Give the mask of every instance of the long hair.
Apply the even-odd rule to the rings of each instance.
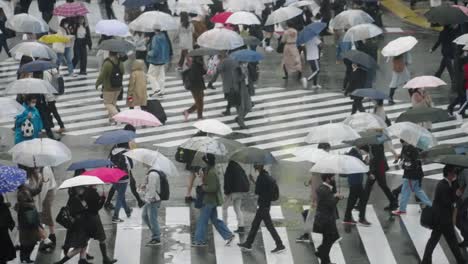
[[[186,12],[181,12],[180,15],[180,20],[181,24],[184,28],[188,28],[190,24],[189,17],[188,13]]]

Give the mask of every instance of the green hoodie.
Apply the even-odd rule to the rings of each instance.
[[[223,204],[223,199],[221,191],[221,187],[218,176],[217,175],[215,167],[208,167],[208,171],[206,177],[205,175],[203,189],[205,191],[204,200],[203,199],[204,204],[213,204],[217,206],[219,206]]]

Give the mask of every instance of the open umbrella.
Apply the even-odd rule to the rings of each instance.
[[[205,15],[206,12],[201,4],[197,3],[197,0],[188,0],[184,1],[178,1],[175,7],[174,13],[176,14],[180,14],[182,12],[186,12],[192,14]]]
[[[326,26],[326,23],[318,22],[314,22],[314,23],[307,25],[309,26],[304,27],[304,29],[299,32],[297,40],[297,44],[300,45],[304,44],[307,42],[320,34]]]
[[[114,116],[113,117],[114,120],[118,122],[130,124],[134,126],[151,126],[155,127],[163,124],[158,120],[159,119],[150,113],[149,112],[138,109],[129,109],[120,112]]]
[[[428,19],[428,21],[432,23],[436,23],[441,25],[460,24],[465,23],[468,19],[467,15],[463,11],[456,7],[450,6],[446,6],[440,5],[442,6],[433,7],[427,12],[423,15]]]
[[[153,0],[123,0],[125,1],[121,4],[123,5],[127,8],[137,8],[148,5],[154,4],[156,2]]]
[[[248,164],[254,164],[265,165],[278,163],[274,157],[269,151],[253,147],[246,147],[240,149],[236,151],[231,155],[230,159],[235,161],[238,162]]]
[[[223,28],[215,28],[205,32],[197,38],[197,44],[203,47],[208,48],[219,50],[232,50],[240,47],[244,45],[242,37],[237,33],[231,30]]]
[[[243,38],[244,44],[247,46],[257,46],[261,44],[261,41],[257,38],[253,36],[246,36],[244,37]]]
[[[67,169],[67,171],[72,171],[82,169],[98,168],[102,167],[113,166],[113,164],[110,160],[106,159],[94,159],[90,160],[85,160],[77,162],[72,163]]]
[[[372,23],[375,21],[374,20],[370,15],[365,12],[361,10],[345,10],[340,13],[333,18],[330,23],[329,27],[336,30],[337,29],[347,29],[357,25],[362,24]]]
[[[129,34],[129,30],[128,26],[124,23],[118,20],[114,19],[110,20],[102,20],[97,23],[95,29],[96,33],[99,34],[109,36],[119,36],[123,37]]]
[[[5,94],[52,94],[57,93],[56,89],[48,82],[40,79],[32,78],[25,78],[23,79],[16,80],[8,84],[5,90]]]
[[[362,112],[361,113],[357,113],[350,116],[346,118],[343,122],[345,124],[357,131],[360,132],[371,130],[382,130],[386,128],[387,126],[384,120],[375,114]]]
[[[26,172],[23,170],[16,167],[10,166],[0,166],[0,194],[4,194],[4,193],[16,191],[19,186],[25,183],[27,177],[26,176]]]
[[[0,116],[1,118],[8,117],[13,117],[23,112],[24,111],[24,107],[15,100],[11,98],[4,97],[0,97]]]
[[[196,49],[192,49],[194,50],[189,51],[188,56],[213,56],[218,54],[221,52],[218,50],[206,48],[198,48]]]
[[[49,59],[53,61],[55,61],[57,58],[56,52],[46,45],[36,42],[23,42],[14,46],[10,51],[11,54],[15,57],[20,58],[24,55],[29,56],[35,58],[40,58]]]
[[[48,44],[59,43],[66,43],[70,41],[70,38],[66,36],[58,34],[47,34],[49,35],[45,35],[39,38],[38,41],[44,43]]]
[[[223,12],[215,14],[210,20],[213,23],[218,23],[225,24],[227,20],[233,13],[234,12],[225,11],[227,12]]]
[[[343,174],[366,173],[369,171],[369,167],[365,164],[359,159],[355,157],[347,155],[329,154],[316,161],[318,162],[310,169],[310,172],[316,173],[329,174]]]
[[[399,115],[395,122],[408,122],[419,123],[427,121],[434,122],[441,122],[448,121],[452,119],[449,115],[447,111],[442,109],[429,107],[422,107],[418,108],[413,108],[406,111]]]
[[[253,11],[256,13],[261,13],[261,12],[265,7],[262,1],[254,0],[256,1],[248,0],[227,0],[223,2],[223,6],[225,10],[236,12],[237,11]]]
[[[415,88],[433,88],[438,87],[443,85],[447,85],[448,84],[439,78],[434,76],[427,75],[425,76],[419,76],[412,79],[406,83],[403,87],[404,88],[410,89]]]
[[[193,126],[201,131],[212,134],[221,135],[227,135],[232,133],[233,132],[231,128],[225,124],[218,120],[214,119],[203,119],[205,120],[198,121],[193,124]]]
[[[264,59],[264,58],[263,54],[259,53],[259,52],[248,49],[242,49],[244,50],[239,50],[234,52],[230,54],[231,57],[237,61],[242,62],[258,62]]]
[[[320,159],[327,155],[329,155],[329,153],[323,150],[316,147],[308,146],[304,147],[298,148],[293,152],[293,155],[297,157],[301,160],[304,161],[308,161],[314,163],[318,162]]]
[[[96,177],[88,176],[77,176],[72,178],[71,178],[64,181],[59,187],[59,189],[63,189],[76,187],[83,186],[101,185],[105,184],[103,181]]]
[[[139,148],[128,151],[123,154],[135,161],[141,162],[157,170],[163,171],[166,175],[171,176],[177,176],[179,175],[176,167],[174,163],[168,158],[159,152],[157,151],[141,148]]]
[[[352,96],[362,97],[365,98],[369,98],[375,100],[385,100],[389,98],[388,95],[380,91],[373,88],[364,88],[362,89],[358,89],[351,93]]]
[[[5,25],[7,29],[8,28],[16,32],[27,33],[33,33],[35,34],[47,32],[49,31],[49,26],[44,20],[40,19],[28,14],[22,13],[23,14],[18,14],[8,19]]]
[[[409,51],[414,47],[417,43],[418,42],[416,38],[412,36],[406,36],[404,37],[400,37],[396,39],[391,41],[382,49],[381,54],[386,57],[391,56],[397,56]]]
[[[228,162],[230,154],[231,154],[237,150],[242,148],[245,147],[243,144],[237,141],[223,138],[216,138],[218,139],[214,139],[219,143],[222,144],[225,149],[227,153],[228,154],[222,155],[213,154],[216,156],[216,160],[218,163],[223,162]],[[194,166],[198,166],[202,167],[206,165],[207,164],[203,161],[203,157],[204,157],[206,153],[202,151],[197,151],[194,156],[191,165]],[[202,148],[198,147],[197,149],[196,145],[202,143],[200,142],[194,144],[191,149],[195,149],[197,150]],[[209,140],[213,140],[211,137]]]
[[[176,20],[170,15],[166,13],[158,11],[148,11],[150,12],[145,12],[129,24],[129,28],[134,31],[149,32],[154,32],[155,28],[162,30],[176,30],[178,27]]]
[[[461,143],[463,144],[442,144],[432,147],[429,149],[421,152],[420,155],[421,158],[430,160],[444,155],[456,155],[463,154],[467,153],[468,149],[468,147],[466,143]]]
[[[451,165],[466,168],[468,168],[468,156],[464,155],[444,155],[436,157],[430,160],[432,161],[432,162],[445,164],[447,165]]]
[[[188,140],[179,146],[180,148],[197,151],[203,153],[207,154],[207,153],[216,155],[221,156],[225,156],[231,153],[226,144],[224,144],[221,140],[209,137],[193,137]]]
[[[409,122],[403,122],[399,123],[396,123],[386,129],[389,133],[422,150],[426,150],[436,145],[437,145],[437,141],[435,137],[426,129],[416,124]]]
[[[359,65],[367,69],[371,69],[376,68],[378,67],[377,63],[374,58],[367,54],[361,51],[357,50],[349,50],[342,55],[343,59],[347,59],[351,61],[351,62]]]
[[[116,168],[110,168],[104,167],[102,168],[98,168],[91,170],[86,171],[81,175],[86,176],[93,176],[98,178],[104,182],[105,183],[115,183],[128,174],[126,171]]]
[[[468,33],[464,34],[456,38],[453,42],[454,43],[456,43],[458,45],[467,45],[468,43]]]
[[[129,142],[136,138],[136,133],[132,131],[124,130],[114,130],[116,131],[111,131],[103,133],[103,134],[96,139],[95,144],[108,145],[112,145],[116,144]]]
[[[365,131],[359,133],[361,137],[357,139],[353,140],[346,140],[342,142],[344,143],[355,146],[376,145],[382,144],[387,141],[391,140],[391,138],[386,134],[382,132],[376,131]]]
[[[286,6],[288,7],[282,7],[272,12],[268,17],[265,23],[265,26],[277,24],[286,21],[299,15],[303,13],[304,12],[300,9],[296,7],[290,6]]]
[[[29,73],[36,72],[45,71],[51,69],[57,68],[57,66],[56,64],[49,61],[37,60],[25,64],[18,70],[21,72]]]
[[[377,36],[382,34],[383,32],[381,28],[373,24],[368,23],[366,24],[360,24],[352,27],[347,31],[343,37],[343,41],[350,42],[354,42],[369,39]]]
[[[67,17],[84,16],[89,13],[89,11],[85,5],[81,2],[66,2],[66,3],[56,6],[53,11],[53,15],[58,16]]]
[[[319,143],[338,143],[344,140],[352,140],[360,137],[358,133],[351,127],[345,124],[341,123],[332,123],[313,127],[305,138],[305,142],[318,144]]]
[[[229,24],[240,25],[261,25],[260,21],[256,15],[250,12],[242,11],[238,11],[229,16],[225,23]]]
[[[112,51],[110,52],[126,53],[131,50],[134,50],[135,48],[134,44],[131,43],[125,40],[119,39],[109,39],[103,41],[98,48],[98,49]]]
[[[53,140],[46,138],[37,138],[30,140],[24,141],[15,145],[14,147],[9,150],[9,152],[12,156],[12,160],[14,163],[23,165],[29,167],[57,166],[71,159],[71,152],[69,148],[65,145],[59,141]]]

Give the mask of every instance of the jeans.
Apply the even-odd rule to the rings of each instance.
[[[252,222],[251,228],[249,232],[248,236],[244,244],[250,247],[254,241],[256,235],[260,227],[261,222],[263,221],[265,226],[273,238],[275,242],[277,247],[281,246],[283,245],[282,241],[277,232],[272,222],[271,216],[270,213],[270,207],[259,207],[256,212],[254,219]]]
[[[158,211],[160,207],[160,203],[159,201],[157,202],[147,203],[143,206],[142,211],[142,219],[147,226],[148,226],[152,233],[152,239],[155,240],[160,240],[160,234],[161,236],[158,220]]]
[[[414,192],[417,197],[421,200],[421,202],[428,206],[432,206],[432,203],[425,193],[421,188],[421,185],[420,180],[412,180],[404,178],[403,177],[403,182],[401,194],[400,207],[399,211],[406,211],[407,204],[410,196],[411,192]]]
[[[228,205],[232,203],[237,219],[238,223],[238,227],[244,227],[245,225],[243,211],[242,213],[241,206],[244,193],[232,193],[228,195],[227,195],[224,202],[223,207],[223,222],[228,223],[227,218],[228,220]]]
[[[222,220],[218,219],[217,213],[217,209],[215,204],[205,204],[200,210],[200,214],[196,225],[196,229],[194,238],[196,243],[206,243],[206,233],[208,225],[208,222],[210,219],[213,225],[221,236],[225,240],[229,239],[233,234]]]
[[[73,73],[74,67],[73,69],[72,56],[72,51],[70,47],[66,47],[64,51],[64,53],[57,53],[57,67],[60,67],[60,65],[64,60],[66,64],[68,69],[68,73],[71,74]]]
[[[113,218],[118,218],[119,216],[120,209],[123,207],[127,215],[130,214],[130,209],[127,204],[125,198],[125,194],[128,184],[127,182],[123,183],[117,183],[113,184],[113,187],[116,189],[117,193],[116,205],[115,206]]]

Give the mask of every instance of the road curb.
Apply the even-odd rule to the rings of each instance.
[[[426,20],[426,18],[418,14],[410,8],[400,0],[383,0],[379,3],[388,10],[405,21],[409,23],[417,26],[423,28],[437,31],[441,31],[437,28],[430,27],[430,23]]]

